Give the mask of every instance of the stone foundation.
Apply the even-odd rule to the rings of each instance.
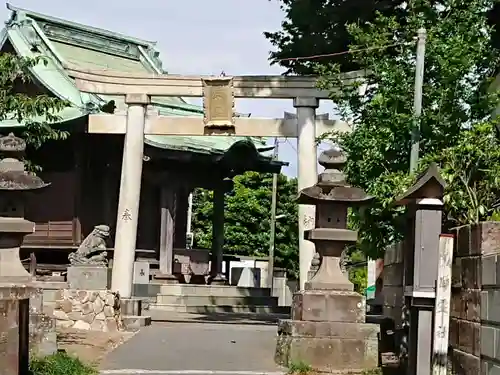
[[[355,374],[378,367],[378,338],[379,326],[364,323],[365,319],[363,297],[357,293],[349,291],[332,291],[306,290],[295,294],[292,309],[292,320],[281,320],[278,325],[278,338],[275,361],[284,366],[288,366],[292,363],[302,361],[312,366],[315,371],[333,373]]]
[[[90,330],[108,332],[116,331],[122,329],[122,318],[120,308],[120,302],[118,297],[114,292],[103,290],[84,290],[66,289],[58,292],[53,314],[56,321],[56,326],[64,328],[71,328],[83,330]]]
[[[332,373],[354,373],[377,367],[378,363],[378,329],[376,325],[361,323],[321,322],[300,321],[282,320],[279,324],[276,361],[284,366],[288,366],[295,361],[302,361],[313,366],[316,371]]]

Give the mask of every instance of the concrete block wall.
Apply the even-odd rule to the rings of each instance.
[[[404,270],[403,257],[403,243],[398,243],[387,248],[384,255],[384,263],[382,275],[383,279],[382,297],[383,303],[383,315],[392,318],[395,324],[395,328],[398,329],[402,328],[402,320],[404,300],[403,291],[403,274]]]
[[[492,375],[500,374],[500,222],[485,222],[457,228],[452,231],[456,236],[452,278],[452,291],[450,311],[450,356],[454,374],[473,375],[471,374]]]
[[[500,375],[500,222],[485,222],[477,224],[459,227],[450,231],[456,236],[452,275],[452,290],[450,310],[450,319],[449,354],[453,375]],[[403,248],[401,243],[388,248],[384,256],[383,283],[382,293],[383,297],[383,314],[393,319],[396,329],[401,329],[404,303],[403,292]],[[402,343],[396,342],[396,348]]]

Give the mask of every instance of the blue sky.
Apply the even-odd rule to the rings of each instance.
[[[10,0],[12,5],[85,24],[118,32],[139,38],[156,41],[166,70],[176,74],[218,74],[223,70],[228,75],[258,74],[262,75],[281,74],[284,70],[277,66],[269,66],[268,57],[271,45],[263,36],[263,31],[274,31],[279,29],[283,16],[278,0],[150,0],[134,1],[112,0],[87,0],[79,2],[63,0]],[[252,113],[252,117],[282,117],[284,111],[294,112],[291,100],[267,100],[241,99],[236,102],[236,110],[245,113]],[[279,158],[291,164],[283,172],[290,176],[296,176],[296,139],[281,139],[279,146]],[[324,101],[316,113],[329,112],[332,118],[332,104]],[[1,18],[7,20],[9,12],[4,6],[0,11]],[[195,100],[190,101],[195,104],[200,103]]]

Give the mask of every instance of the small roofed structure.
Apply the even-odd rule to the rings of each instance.
[[[446,183],[441,176],[439,172],[439,169],[436,163],[431,163],[425,171],[423,172],[416,178],[416,182],[400,196],[396,198],[396,205],[406,205],[418,199],[431,198],[436,198],[441,199],[444,194],[444,190],[446,187]]]
[[[348,208],[368,204],[373,198],[365,193],[362,189],[348,185],[342,170],[347,160],[345,155],[339,150],[331,149],[322,153],[319,158],[319,164],[326,168],[318,177],[318,183],[311,187],[306,188],[299,192],[298,203],[316,205],[315,228],[305,232],[305,238],[315,243],[317,247],[316,251],[324,259],[316,275],[306,284],[305,289],[338,288],[342,290],[353,290],[353,286],[340,270],[340,257],[346,245],[357,241],[357,232],[347,229],[347,222]],[[325,250],[325,243],[328,243],[327,250]]]
[[[0,137],[0,151],[5,157],[0,160],[0,283],[13,282],[28,282],[33,279],[32,275],[26,271],[21,262],[19,253],[21,244],[25,235],[33,233],[34,229],[34,223],[24,219],[24,194],[28,192],[38,190],[49,186],[42,179],[25,170],[25,163],[16,157],[22,157],[26,149],[26,142],[10,133],[8,136]]]
[[[7,134],[9,135],[0,138],[0,152],[9,157],[0,160],[0,191],[11,191],[24,192],[43,188],[49,186],[51,183],[45,183],[41,178],[30,172],[26,171],[24,163],[15,157],[23,157],[26,149],[26,142],[22,139],[16,136],[12,133]]]
[[[330,149],[321,153],[318,161],[321,166],[325,167],[325,171],[318,176],[318,182],[316,185],[306,188],[299,192],[298,200],[302,204],[309,204],[314,205],[319,201],[336,201],[349,202],[350,205],[362,204],[369,201],[374,198],[367,195],[362,189],[351,186],[346,182],[342,169],[347,161],[346,157],[341,150]]]
[[[431,307],[436,306],[436,288],[438,284],[438,269],[442,255],[448,258],[447,263],[453,260],[444,253],[440,253],[440,238],[442,234],[442,211],[444,206],[443,199],[446,184],[440,175],[438,167],[434,162],[423,173],[418,176],[416,182],[403,194],[398,198],[396,204],[408,206],[406,230],[403,246],[404,279],[404,296],[406,300],[405,304],[409,307],[409,320],[410,332],[408,340],[408,363],[409,373],[419,373],[430,367],[434,359],[434,354],[431,349],[434,343],[433,337],[433,311]],[[449,311],[449,301],[444,300],[442,310]],[[447,325],[443,323],[438,329],[442,329]],[[448,342],[446,338],[444,345],[447,349]]]
[[[291,320],[281,320],[278,325],[278,333],[276,359],[283,366],[299,360],[307,362],[313,371],[333,373],[361,373],[363,369],[375,368],[378,362],[377,351],[370,349],[377,345],[377,325],[365,324],[365,307],[363,301],[363,296],[353,291],[353,285],[342,272],[340,266],[340,256],[346,245],[357,242],[357,232],[347,229],[347,213],[348,207],[369,202],[372,198],[358,188],[348,185],[342,173],[346,158],[339,150],[330,150],[321,155],[319,161],[325,168],[316,185],[302,190],[299,196],[299,203],[316,204],[316,221],[314,229],[306,231],[306,238],[314,243],[321,258],[320,268],[311,280],[305,283],[305,289],[295,293],[293,298]]]

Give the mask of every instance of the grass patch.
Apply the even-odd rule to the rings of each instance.
[[[37,357],[32,358],[30,362],[30,368],[32,375],[94,375],[98,373],[96,369],[84,363],[76,357],[71,356],[63,352],[59,352],[49,356],[39,358]]]
[[[304,375],[308,374],[312,371],[312,367],[308,364],[300,360],[298,361],[291,362],[288,368],[288,374],[299,375]]]

